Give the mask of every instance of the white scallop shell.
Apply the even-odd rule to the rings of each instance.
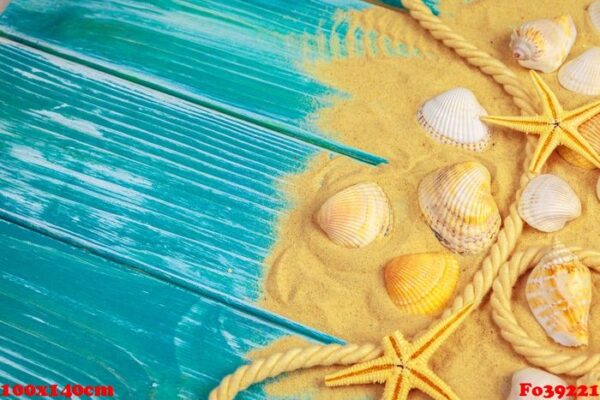
[[[563,87],[574,92],[586,95],[593,96],[600,95],[600,47],[595,47],[588,50],[578,57],[566,63],[560,70],[558,74],[558,80]]]
[[[554,71],[560,67],[567,57],[577,37],[577,31],[572,17],[568,15],[552,19],[543,19],[526,22],[512,33],[510,45],[513,55],[520,65],[524,67],[541,71],[545,73],[549,73]]]
[[[557,394],[552,397],[535,396],[530,389],[528,394],[524,396],[521,396],[521,384],[531,385],[531,388],[536,387],[543,387],[549,385],[554,388],[560,385],[567,387],[567,383],[557,376],[539,369],[531,368],[528,368],[517,371],[513,376],[511,390],[506,400],[538,400],[542,398],[553,399],[572,400],[572,397],[561,397]]]
[[[444,144],[448,144],[467,149],[480,152],[486,149],[490,142],[490,132],[486,124],[481,121],[480,117],[489,115],[477,100],[475,96],[470,90],[463,88],[454,88],[439,95],[424,103],[417,115],[419,123],[435,141]]]
[[[519,202],[518,209],[520,215],[529,225],[538,230],[544,232],[555,232],[562,229],[568,222],[575,219],[581,215],[581,202],[577,195],[567,182],[557,176],[548,174],[546,175],[539,175],[531,180],[524,191]]]
[[[600,0],[597,0],[590,4],[588,8],[588,15],[590,19],[592,25],[597,32],[600,33]]]

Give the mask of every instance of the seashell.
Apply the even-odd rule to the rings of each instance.
[[[525,189],[519,201],[518,210],[521,217],[532,227],[540,231],[549,233],[561,230],[570,221],[575,219],[581,215],[582,208],[580,200],[569,184],[559,177],[554,175],[547,174],[537,176],[531,180]]]
[[[597,198],[600,200],[600,177],[597,182],[596,189]]]
[[[386,265],[384,273],[386,288],[391,299],[400,310],[402,314],[417,315],[432,315],[442,310],[450,300],[458,282],[459,272],[459,266],[456,257],[450,254],[432,253],[423,253],[396,257]]]
[[[558,18],[537,20],[527,22],[512,32],[510,46],[514,57],[520,65],[527,68],[541,71],[545,73],[549,73],[554,71],[560,67],[567,57],[575,41],[577,35],[577,31],[573,20],[571,16],[563,16]]]
[[[579,133],[585,138],[596,151],[600,153],[600,114],[598,114],[579,126],[578,129]],[[595,169],[594,165],[583,157],[578,153],[571,150],[566,147],[562,146],[558,150],[559,154],[568,162],[578,167],[586,169]]]
[[[577,380],[577,387],[585,386],[587,388],[588,394],[587,396],[578,396],[576,400],[600,400],[600,395],[594,395],[592,391],[592,386],[597,386],[597,390],[595,390],[595,393],[600,393],[600,369],[596,369],[591,371],[587,374]]]
[[[424,103],[417,115],[419,123],[432,138],[437,142],[480,152],[487,148],[491,139],[489,129],[486,124],[481,121],[480,117],[488,115],[487,111],[480,105],[475,96],[470,90],[463,88],[455,88],[441,94]]]
[[[560,243],[555,243],[530,274],[526,287],[526,297],[531,310],[539,324],[543,327],[548,336],[561,345],[575,347],[588,344],[588,323],[591,304],[592,290],[591,274],[589,270],[576,256]]]
[[[588,15],[590,19],[592,25],[597,32],[600,33],[600,0],[597,0],[590,4],[588,8]]]
[[[592,96],[600,95],[600,47],[595,47],[588,50],[576,58],[568,62],[559,70],[558,77],[559,82],[564,88],[580,94]]]
[[[391,208],[387,196],[381,187],[375,183],[367,182],[354,185],[343,190],[329,198],[321,207],[316,216],[317,223],[333,242],[342,246],[354,248],[366,246],[378,238],[387,235],[391,229],[392,221]]]
[[[559,377],[542,370],[534,368],[526,368],[513,373],[511,390],[506,400],[538,400],[542,398],[549,399],[553,399],[572,400],[572,397],[556,394],[551,397],[545,397],[544,387],[548,385],[553,388],[560,386],[568,387],[567,383]],[[542,388],[542,393],[533,394],[533,388],[538,388],[536,387]],[[522,390],[526,390],[527,391],[521,394]]]
[[[442,168],[426,176],[419,185],[418,199],[421,210],[427,223],[444,246],[459,254],[476,254],[489,247],[496,237],[501,223],[501,219],[498,208],[491,194],[491,177],[487,169],[478,162],[465,162]]]

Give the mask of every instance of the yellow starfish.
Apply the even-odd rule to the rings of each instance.
[[[448,385],[439,378],[427,365],[428,361],[433,354],[467,317],[474,305],[470,304],[463,308],[459,312],[447,319],[442,321],[412,344],[407,341],[399,331],[383,339],[384,353],[382,357],[372,361],[359,364],[325,377],[326,386],[331,387],[370,383],[385,384],[383,400],[406,400],[410,391],[415,388],[420,390],[436,400],[460,400]]]
[[[579,154],[600,169],[600,156],[583,136],[578,131],[579,126],[593,117],[600,112],[600,100],[590,103],[571,111],[564,110],[556,96],[536,72],[532,70],[530,73],[543,106],[543,115],[514,117],[506,116],[489,116],[480,118],[486,122],[520,131],[529,134],[535,134],[540,136],[530,167],[531,173],[539,173],[549,157],[558,146],[563,145]]]

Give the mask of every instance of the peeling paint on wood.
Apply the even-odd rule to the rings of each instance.
[[[277,187],[286,174],[301,170],[318,149],[176,99],[154,97],[152,92],[103,75],[101,80],[68,69],[21,46],[0,42],[0,82],[12,82],[0,86],[0,121],[0,214],[60,238],[189,286],[202,288],[243,302],[257,299],[263,260],[273,242],[273,223],[287,203]],[[44,78],[44,83],[22,75],[22,71]]]
[[[332,89],[320,83],[302,70],[304,50],[298,39],[306,34],[340,35],[347,27],[336,23],[335,17],[339,12],[375,6],[362,0],[309,0],[294,2],[282,0],[232,0],[126,1],[118,0],[90,1],[68,0],[57,2],[42,0],[15,0],[0,19],[0,31],[12,38],[159,90],[217,110],[366,162],[377,164],[385,161],[381,157],[348,147],[330,139],[313,125],[310,117],[333,93]],[[402,50],[389,48],[391,52]],[[366,35],[374,32],[361,32]]]

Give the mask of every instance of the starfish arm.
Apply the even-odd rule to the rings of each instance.
[[[410,355],[410,360],[419,360],[424,361],[428,360],[441,345],[460,325],[467,317],[473,308],[473,304],[469,304],[461,309],[456,313],[445,319],[439,322],[431,329],[412,344],[412,351]]]
[[[557,131],[560,128],[555,128],[542,134],[539,139],[529,167],[530,171],[537,174],[540,173],[543,167],[556,148],[561,144],[561,138]]]
[[[563,134],[563,139],[560,143],[579,154],[598,168],[600,168],[600,156],[596,150],[591,145],[578,131],[578,130],[567,124],[567,125],[562,126]]]
[[[435,400],[460,400],[459,398],[451,388],[431,370],[425,367],[414,370],[411,371],[412,385],[416,388],[425,393]]]
[[[481,118],[481,120],[487,123],[508,128],[529,134],[537,134],[541,131],[548,128],[549,120],[541,116],[486,116]]]
[[[539,74],[533,70],[531,70],[530,73],[532,79],[543,106],[543,111],[546,116],[550,117],[555,120],[558,120],[563,111],[561,104],[556,96],[545,82],[541,78]]]
[[[600,100],[587,104],[574,110],[569,111],[565,113],[563,119],[569,124],[573,126],[578,127],[592,118],[600,114]]]
[[[384,338],[383,343],[384,352],[387,354],[393,354],[395,357],[397,362],[402,362],[402,360],[406,360],[410,354],[411,345],[398,330],[395,333],[388,337]]]
[[[387,380],[382,400],[407,400],[409,392],[412,389],[410,380],[408,378],[410,377],[405,373],[395,373],[391,378]]]
[[[375,360],[355,365],[338,372],[326,376],[325,381],[326,386],[330,387],[334,387],[361,384],[376,383],[384,383],[388,378],[392,376],[396,368],[395,363],[393,358],[389,356],[384,356]]]

